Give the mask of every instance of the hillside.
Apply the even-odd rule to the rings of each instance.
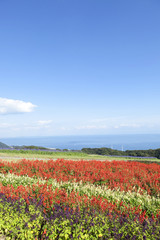
[[[7,145],[1,142],[0,143],[0,149],[9,149],[11,148]]]

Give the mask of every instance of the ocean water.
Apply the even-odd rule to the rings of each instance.
[[[20,146],[25,145],[32,145],[45,147],[50,148],[68,149],[75,150],[80,150],[83,148],[95,148],[106,147],[119,150],[140,150],[153,149],[160,148],[160,134],[127,134],[125,135],[101,135],[79,136],[64,136],[42,137],[29,137],[5,138],[1,138],[0,141],[10,146],[16,145]]]

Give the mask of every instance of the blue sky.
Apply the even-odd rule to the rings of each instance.
[[[20,0],[0,1],[0,123],[0,137],[39,136],[73,135],[146,133],[160,133],[160,113],[159,109],[160,99],[160,29],[160,0],[154,0],[120,0],[35,0],[24,1]]]

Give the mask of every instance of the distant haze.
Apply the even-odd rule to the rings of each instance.
[[[43,137],[21,138],[16,138],[0,139],[0,141],[1,141],[11,146],[12,145],[20,145],[18,146],[27,145],[32,145],[45,147],[52,148],[66,149],[80,150],[85,147],[93,148],[94,147],[107,147],[119,150],[140,150],[153,149],[160,148],[160,134],[155,135],[151,134],[138,135],[136,134],[134,135],[112,135],[90,136],[67,136],[47,137]]]

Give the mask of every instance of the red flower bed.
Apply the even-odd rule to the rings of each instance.
[[[48,179],[50,178],[65,182],[66,181],[80,181],[93,183],[99,185],[103,184],[107,185],[110,189],[118,188],[125,191],[136,191],[139,189],[146,190],[148,194],[157,196],[160,192],[160,165],[156,164],[147,164],[136,162],[114,161],[111,162],[107,161],[100,162],[102,161],[75,161],[59,159],[55,161],[51,160],[47,161],[31,161],[23,159],[23,160],[16,162],[6,162],[0,161],[0,172],[4,173],[11,172],[18,175],[27,175],[31,177],[40,177],[44,179]]]

